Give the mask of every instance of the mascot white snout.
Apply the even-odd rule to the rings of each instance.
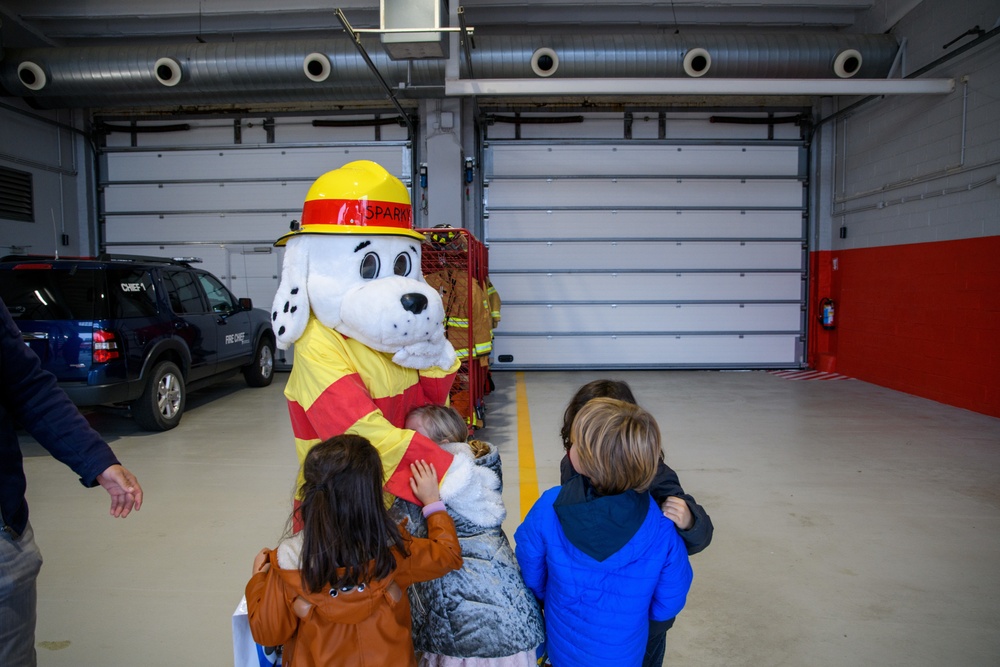
[[[416,502],[409,487],[409,463],[421,459],[433,463],[442,477],[441,498],[449,505],[461,504],[462,486],[472,481],[464,463],[421,435],[403,428],[407,412],[424,404],[445,404],[459,365],[454,349],[445,336],[443,305],[439,294],[424,281],[421,271],[421,234],[413,230],[409,193],[400,181],[375,162],[356,161],[321,176],[308,191],[300,224],[274,244],[285,247],[281,279],[273,304],[272,323],[279,349],[287,349],[294,344],[294,363],[285,391],[300,463],[313,445],[336,434],[353,433],[365,437],[377,448],[382,459],[388,493]]]

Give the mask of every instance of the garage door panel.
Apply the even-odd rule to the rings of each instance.
[[[193,266],[211,272],[225,282],[227,274],[227,252],[224,247],[216,245],[164,244],[155,246],[145,245],[114,244],[108,246],[108,252],[117,255],[137,255],[170,258],[191,258]]]
[[[227,246],[229,253],[226,285],[239,297],[250,297],[255,307],[270,310],[279,280],[282,254],[277,247]]]
[[[801,301],[804,282],[800,272],[776,273],[759,272],[747,273],[674,273],[650,272],[606,273],[589,272],[545,273],[514,273],[491,271],[490,279],[504,303],[503,316],[507,317],[508,303],[520,301],[630,301],[641,295],[659,300],[694,301],[715,301],[724,300],[763,301],[768,300]]]
[[[638,333],[661,332],[668,333],[687,332],[778,332],[798,333],[801,323],[801,309],[798,303],[786,304],[572,304],[516,304],[504,304],[501,322],[496,331],[497,335],[526,332],[567,333]]]
[[[494,355],[500,368],[671,367],[785,367],[803,362],[804,349],[807,254],[807,150],[796,128],[712,122],[711,113],[669,111],[645,114],[581,113],[577,123],[519,125],[517,138],[487,141],[484,157],[484,236],[490,250],[490,276],[503,301],[503,318],[495,332]],[[607,134],[617,118],[627,139],[610,139]],[[766,113],[739,112],[741,119],[766,118]]]
[[[799,269],[803,261],[801,243],[797,242],[645,242],[530,242],[496,242],[490,244],[490,261],[492,266],[514,271],[535,269],[562,271],[580,268],[607,270],[672,270],[713,269],[750,270]]]
[[[377,161],[393,174],[399,176],[405,173],[400,150],[395,146],[343,147],[315,147],[291,149],[287,147],[261,148],[246,148],[238,147],[204,150],[129,151],[108,155],[107,180],[114,182],[141,180],[155,182],[182,180],[218,180],[258,179],[273,180],[277,179],[304,180],[311,184],[316,177],[356,159],[369,159]]]
[[[311,183],[295,182],[226,183],[189,183],[126,185],[109,186],[105,190],[105,212],[110,213],[153,211],[157,212],[242,211],[266,210],[273,211],[301,209]]]
[[[645,368],[682,367],[717,368],[726,367],[743,368],[747,366],[766,367],[783,367],[799,353],[800,344],[797,336],[783,335],[656,336],[539,336],[513,336],[494,340],[495,369],[516,368],[540,369],[555,368]]]
[[[169,243],[255,241],[271,242],[288,231],[291,220],[299,217],[299,212],[270,213],[249,212],[241,213],[138,215],[107,215],[105,226],[106,237],[118,243],[128,243],[165,242]]]
[[[315,127],[311,119],[298,116],[275,117],[265,126],[262,118],[223,118],[183,120],[190,130],[169,133],[115,132],[107,136],[107,146],[101,149],[101,198],[98,211],[103,219],[103,246],[111,253],[169,257],[202,257],[200,266],[219,276],[239,297],[250,296],[256,306],[269,310],[277,285],[282,252],[270,245],[289,229],[290,220],[299,218],[308,189],[317,177],[352,160],[373,159],[406,182],[412,173],[412,152],[403,127]],[[277,359],[291,362],[291,351],[281,351]],[[165,124],[137,118],[137,126]]]
[[[657,207],[674,208],[696,207],[716,209],[721,208],[803,208],[804,191],[801,182],[794,180],[672,179],[583,179],[519,180],[492,180],[487,189],[487,201],[491,211],[509,208],[532,208],[553,209],[563,207],[576,208],[597,207],[606,209],[626,207],[639,208]]]
[[[597,173],[618,176],[764,176],[798,178],[800,169],[802,149],[796,146],[680,146],[665,148],[661,145],[574,145],[500,144],[493,152],[493,178],[534,176],[549,177],[555,174],[562,176],[585,176]]]
[[[801,238],[803,233],[802,212],[797,210],[761,211],[757,210],[695,211],[625,210],[492,210],[488,222],[489,234],[492,241],[507,239],[590,239],[669,238],[673,239],[696,238]]]

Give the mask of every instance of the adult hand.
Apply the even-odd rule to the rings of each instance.
[[[142,505],[143,492],[135,476],[121,465],[116,464],[109,467],[96,477],[97,481],[108,493],[111,497],[111,505],[110,514],[117,518],[125,518],[134,509],[138,511]]]
[[[686,501],[678,497],[670,496],[664,502],[661,507],[664,516],[673,521],[678,528],[683,531],[689,530],[693,526],[694,518]]]

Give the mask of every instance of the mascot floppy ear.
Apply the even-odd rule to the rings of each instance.
[[[288,349],[302,334],[309,320],[310,310],[307,287],[308,265],[307,245],[302,238],[292,238],[287,241],[282,265],[281,278],[272,306],[272,327],[276,336],[276,344],[279,349]]]

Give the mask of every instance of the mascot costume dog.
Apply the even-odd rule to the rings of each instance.
[[[408,411],[421,405],[445,403],[460,363],[445,335],[443,305],[439,294],[425,282],[421,272],[421,234],[413,230],[410,197],[405,185],[373,161],[355,161],[319,177],[306,195],[301,222],[274,244],[286,248],[279,285],[272,309],[272,324],[280,350],[295,344],[293,366],[285,391],[300,465],[311,446],[337,434],[353,433],[367,438],[381,454],[387,493],[419,504],[409,487],[410,463],[421,458],[434,464],[441,478],[441,499],[459,512],[464,488],[472,483],[472,464],[453,457],[424,436],[402,428]]]

